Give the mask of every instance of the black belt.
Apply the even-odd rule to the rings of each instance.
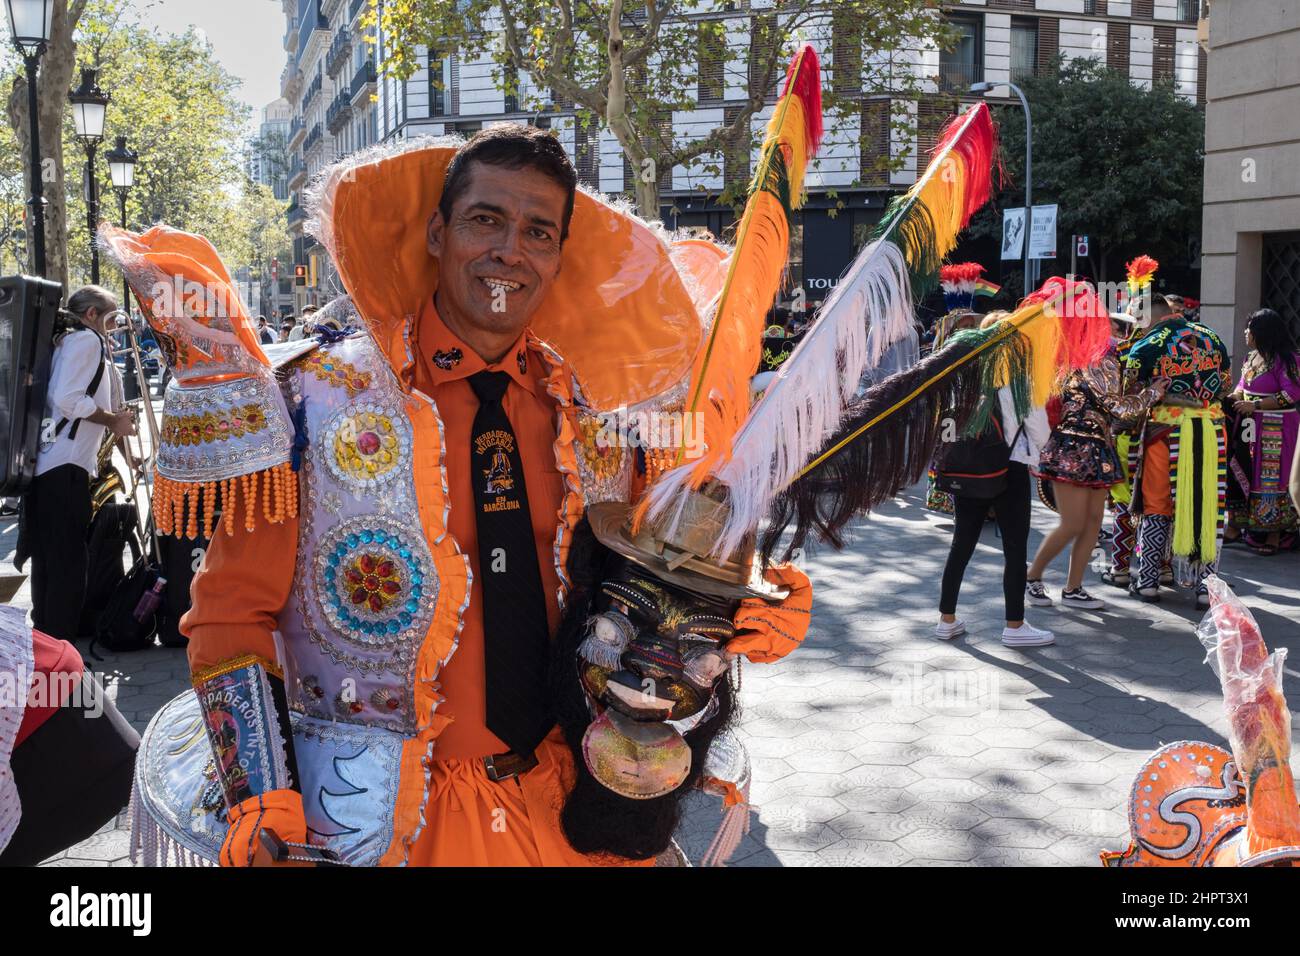
[[[521,776],[537,766],[538,761],[534,754],[520,755],[511,751],[501,754],[487,756],[483,758],[488,778],[494,782],[500,782]]]

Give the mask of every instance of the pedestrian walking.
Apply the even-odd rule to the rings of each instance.
[[[1105,605],[1083,587],[1083,576],[1103,525],[1106,501],[1111,487],[1120,479],[1123,469],[1114,438],[1115,427],[1132,428],[1163,395],[1168,382],[1161,380],[1131,396],[1122,393],[1120,365],[1113,350],[1097,366],[1071,372],[1062,386],[1061,417],[1041,453],[1036,475],[1050,482],[1060,522],[1043,541],[1027,573],[1027,599],[1030,604],[1047,607],[1054,604],[1042,581],[1048,565],[1068,546],[1071,552],[1061,605],[1097,610]]]
[[[1038,464],[1040,451],[1050,435],[1045,409],[1036,406],[1022,419],[1017,413],[1011,387],[1005,386],[997,392],[997,407],[984,434],[954,443],[938,469],[941,478],[958,470],[968,475],[976,473],[957,463],[964,459],[988,462],[975,468],[988,479],[977,482],[965,481],[970,493],[953,492],[955,522],[952,542],[941,581],[940,620],[934,631],[940,639],[953,639],[967,632],[966,624],[955,615],[963,579],[991,508],[996,519],[1004,557],[1003,583],[1006,625],[1002,633],[1002,644],[1011,647],[1045,646],[1054,643],[1053,632],[1032,626],[1025,618],[1027,544],[1030,527],[1030,467]],[[1008,316],[1005,311],[988,314],[981,326],[986,328]]]

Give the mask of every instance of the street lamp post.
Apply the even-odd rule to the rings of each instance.
[[[114,148],[106,154],[112,184],[118,196],[120,205],[120,225],[124,230],[127,225],[126,204],[128,191],[134,186],[134,175],[138,154],[126,146],[126,136],[117,136]],[[128,393],[127,398],[136,398],[134,356],[129,356],[125,386]],[[123,306],[129,323],[134,321],[132,314],[130,288],[124,270],[123,277]]]
[[[98,187],[95,164],[95,157],[98,144],[103,139],[106,107],[110,98],[97,86],[97,69],[83,68],[81,86],[69,95],[69,100],[72,105],[75,130],[85,149],[87,157],[86,176],[92,283],[98,285],[100,281],[99,257],[96,236],[99,215],[98,206]]]
[[[1019,99],[1025,114],[1026,124],[1025,170],[1025,205],[1026,213],[1023,262],[1024,268],[1024,294],[1026,298],[1033,290],[1033,279],[1031,273],[1030,244],[1033,212],[1032,199],[1032,143],[1033,135],[1031,111],[1028,102],[1021,89],[1016,85],[1008,81],[997,82],[984,81],[971,84],[970,93],[986,94],[996,87],[1003,86],[1009,87]]]
[[[45,53],[50,36],[54,0],[5,0],[6,10],[12,41],[23,58],[28,88],[31,165],[30,229],[34,271],[41,277],[45,276],[46,268],[43,189],[41,175],[41,157],[39,131],[37,78],[40,57]]]

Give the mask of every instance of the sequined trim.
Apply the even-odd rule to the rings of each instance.
[[[310,354],[299,361],[303,370],[312,374],[318,379],[332,386],[343,388],[348,392],[349,397],[353,397],[370,387],[372,377],[370,373],[359,370],[353,365],[336,357],[329,350],[323,349]]]
[[[410,424],[392,403],[364,402],[345,407],[334,414],[325,425],[321,452],[332,475],[358,497],[401,475],[408,473],[412,441]]]

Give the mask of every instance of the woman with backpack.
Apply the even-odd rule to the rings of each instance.
[[[1045,646],[1054,643],[1054,634],[1030,625],[1024,617],[1027,546],[1030,527],[1030,467],[1038,464],[1039,451],[1050,435],[1045,409],[1036,406],[1023,420],[1018,416],[1010,387],[1002,387],[997,394],[998,405],[984,434],[955,443],[939,467],[939,481],[953,494],[955,523],[951,547],[942,577],[939,622],[935,629],[936,636],[949,641],[967,632],[965,624],[955,615],[962,581],[991,507],[998,525],[1004,557],[1003,583],[1006,625],[1000,638],[1007,647]],[[984,329],[1009,316],[1008,312],[992,312],[980,324]],[[974,467],[957,465],[959,458],[985,462]]]
[[[1041,453],[1036,474],[1052,483],[1053,494],[1060,520],[1056,528],[1047,535],[1027,573],[1027,601],[1036,606],[1053,606],[1054,602],[1047,593],[1042,579],[1047,567],[1068,545],[1071,549],[1066,583],[1061,596],[1062,606],[1089,609],[1101,609],[1105,604],[1083,588],[1083,575],[1099,537],[1109,491],[1123,476],[1114,431],[1134,426],[1163,395],[1167,383],[1160,381],[1134,395],[1123,395],[1118,359],[1112,350],[1097,366],[1071,372],[1062,385],[1061,417]]]
[[[123,408],[123,387],[106,339],[108,322],[119,306],[113,293],[93,284],[74,291],[60,315],[67,323],[56,336],[34,480],[24,496],[14,565],[20,569],[30,555],[33,628],[50,636],[74,642],[87,586],[87,532],[91,517],[90,478],[98,469],[97,457],[106,429],[119,440],[137,431],[133,415]]]

